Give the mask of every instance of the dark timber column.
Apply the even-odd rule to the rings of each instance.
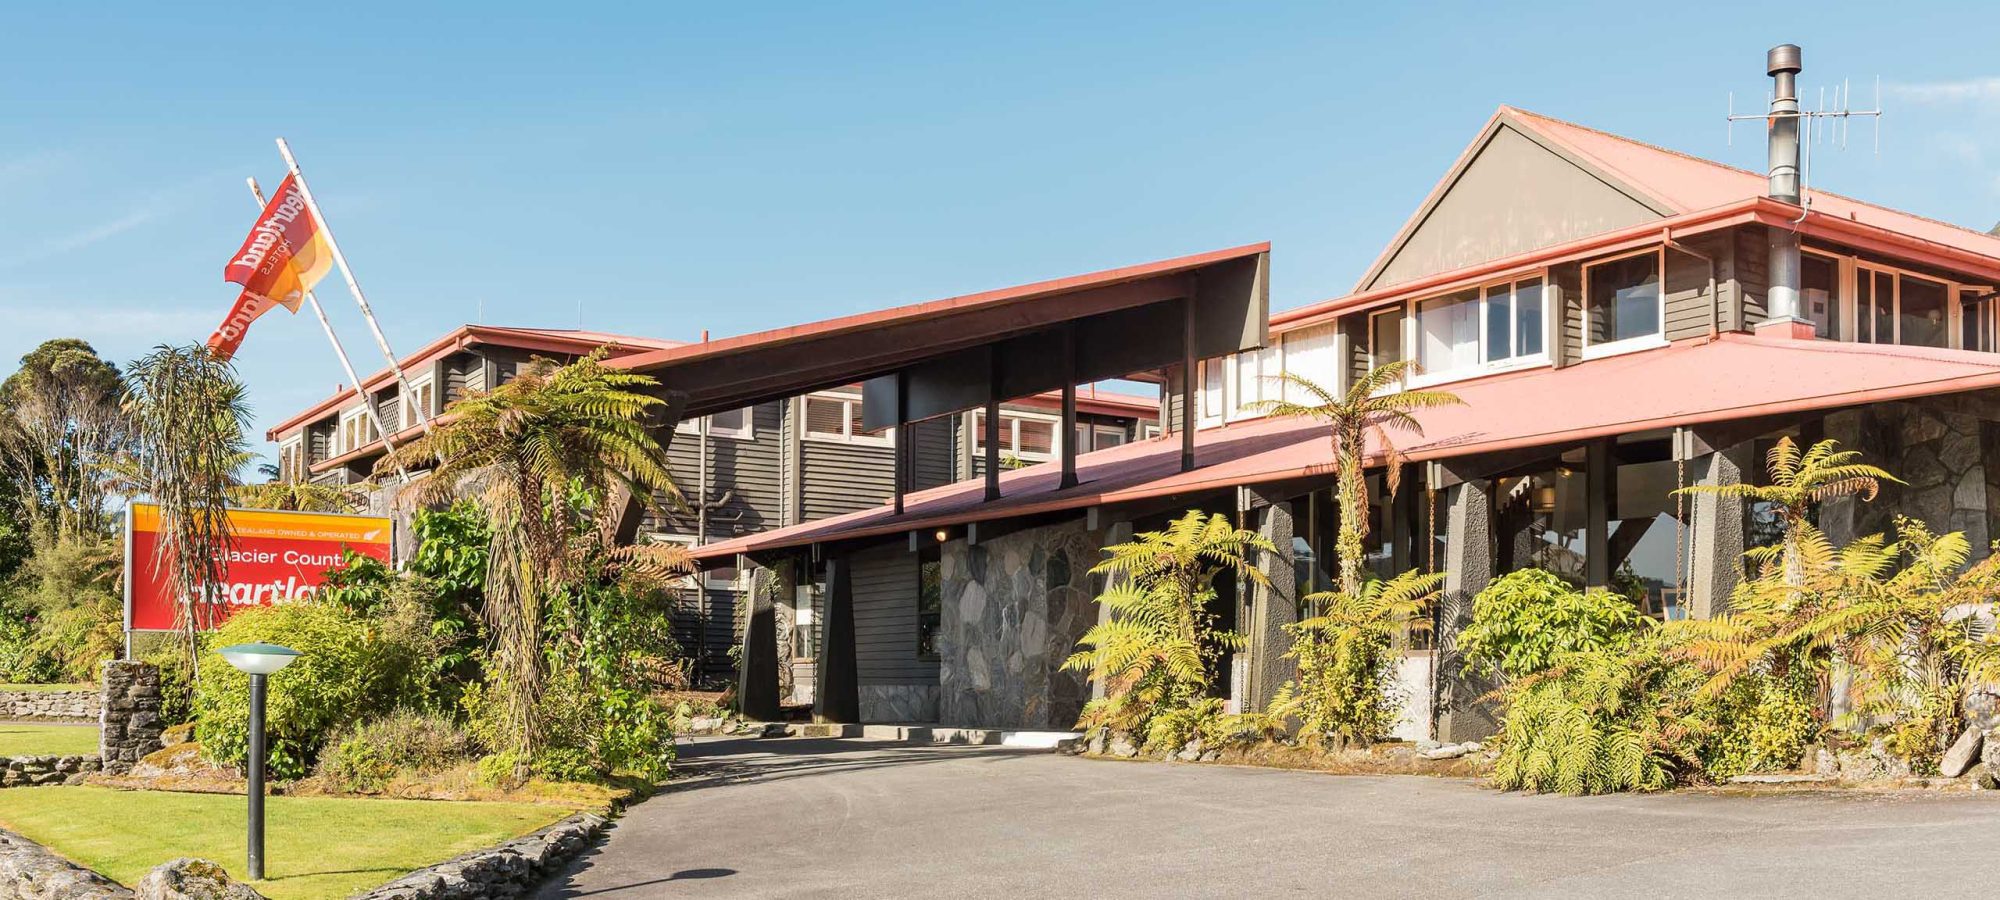
[[[814,719],[823,723],[858,723],[860,718],[858,696],[858,672],[850,562],[844,556],[831,556],[826,559],[826,588],[823,629],[816,669]]]
[[[1248,685],[1243,689],[1244,712],[1264,711],[1281,685],[1297,676],[1297,662],[1284,656],[1292,650],[1292,637],[1284,628],[1299,621],[1298,599],[1293,541],[1296,530],[1293,501],[1247,487],[1246,498],[1268,504],[1258,510],[1258,532],[1278,548],[1278,553],[1261,555],[1256,564],[1268,582],[1267,586],[1253,585],[1250,590],[1250,621],[1243,626],[1249,642]]]
[[[991,351],[989,367],[989,394],[984,413],[984,499],[989,502],[1000,499],[999,481],[1000,470],[999,437],[1000,429],[999,376],[1000,372],[997,351]]]
[[[749,556],[738,556],[738,568],[750,573],[739,677],[738,696],[741,715],[750,720],[773,721],[781,717],[775,600],[773,595],[778,579],[774,568],[755,563]]]
[[[1196,329],[1194,298],[1190,296],[1184,300],[1181,414],[1180,418],[1181,434],[1181,471],[1191,471],[1195,466],[1195,427],[1199,418],[1196,406],[1196,384],[1200,380],[1195,351]]]
[[[1489,481],[1477,480],[1453,485],[1445,490],[1447,529],[1444,569],[1446,577],[1440,604],[1436,682],[1439,687],[1434,709],[1436,739],[1447,743],[1486,738],[1498,730],[1496,711],[1491,703],[1478,700],[1495,687],[1484,679],[1468,678],[1456,648],[1457,635],[1471,620],[1473,598],[1494,579],[1494,518]]]
[[[907,372],[898,372],[896,376],[896,424],[894,428],[894,471],[893,513],[900,515],[905,511],[905,495],[913,482],[914,438],[915,431],[907,424],[909,387]]]
[[[1076,473],[1077,436],[1075,336],[1073,327],[1065,326],[1062,332],[1062,346],[1063,386],[1061,396],[1061,430],[1057,436],[1061,449],[1061,471],[1059,488],[1069,488],[1079,483]]]
[[[1586,540],[1585,582],[1589,589],[1609,589],[1612,572],[1608,539],[1611,518],[1615,515],[1616,489],[1616,465],[1610,438],[1591,442],[1586,449]]]

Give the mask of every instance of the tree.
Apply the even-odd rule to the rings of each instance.
[[[21,368],[0,384],[0,470],[13,485],[12,496],[22,507],[37,543],[51,545],[82,537],[97,537],[110,532],[110,520],[105,508],[105,462],[126,449],[132,432],[120,406],[124,384],[117,367],[98,356],[90,344],[76,338],[48,340],[21,358]]]
[[[1836,440],[1821,440],[1802,453],[1790,436],[1784,436],[1767,454],[1769,484],[1694,485],[1679,489],[1676,493],[1705,494],[1772,504],[1778,513],[1784,534],[1782,557],[1787,582],[1797,584],[1803,577],[1800,540],[1806,529],[1812,509],[1824,500],[1855,495],[1870,501],[1877,495],[1881,481],[1903,482],[1878,467],[1857,462],[1860,452],[1839,450]]]
[[[544,735],[539,710],[547,674],[542,645],[546,617],[558,594],[591,579],[593,564],[607,556],[660,575],[685,567],[685,557],[668,559],[675,547],[606,548],[601,542],[612,512],[606,500],[616,488],[652,504],[660,493],[680,503],[663,448],[650,434],[645,420],[664,402],[641,391],[656,383],[649,377],[607,368],[602,349],[565,366],[538,357],[514,380],[488,391],[473,393],[451,404],[450,415],[427,433],[377,462],[378,473],[422,465],[432,466],[431,476],[407,487],[428,503],[463,493],[474,495],[490,520],[490,543],[482,609],[494,646],[493,688],[499,693],[505,739],[524,761],[534,756]]]
[[[366,485],[343,485],[298,481],[274,481],[261,483],[237,485],[230,489],[230,497],[239,506],[250,508],[295,511],[345,513],[355,512],[366,505]]]
[[[1063,664],[1066,670],[1087,672],[1088,680],[1103,685],[1105,696],[1086,705],[1080,725],[1107,728],[1142,733],[1153,716],[1185,706],[1205,695],[1211,683],[1210,666],[1225,650],[1241,648],[1239,636],[1216,631],[1210,605],[1217,596],[1213,580],[1227,572],[1261,585],[1266,579],[1253,563],[1253,554],[1276,552],[1269,540],[1251,530],[1236,528],[1225,515],[1190,510],[1162,531],[1136,533],[1131,541],[1105,548],[1107,558],[1091,571],[1107,577],[1108,589],[1096,599],[1112,613],[1078,639],[1078,650]]]
[[[1385,392],[1415,369],[1412,361],[1397,361],[1378,366],[1355,381],[1344,394],[1338,394],[1299,375],[1287,373],[1277,380],[1309,396],[1315,403],[1303,403],[1287,400],[1262,401],[1255,406],[1271,415],[1314,419],[1328,424],[1335,466],[1339,525],[1336,550],[1339,561],[1339,592],[1358,598],[1362,589],[1363,540],[1367,525],[1367,496],[1364,472],[1366,441],[1373,435],[1386,456],[1387,487],[1393,495],[1400,482],[1401,455],[1389,437],[1392,430],[1403,430],[1421,437],[1424,429],[1412,413],[1417,410],[1461,404],[1462,400],[1449,392],[1400,390]]]
[[[1298,661],[1299,677],[1286,683],[1273,698],[1267,711],[1274,716],[1301,721],[1300,736],[1311,744],[1368,745],[1391,731],[1402,709],[1395,683],[1396,644],[1408,632],[1429,627],[1421,613],[1436,596],[1444,578],[1442,573],[1427,574],[1412,570],[1387,581],[1370,580],[1357,595],[1329,591],[1306,596],[1305,605],[1322,612],[1286,627],[1295,639],[1289,656]]]
[[[226,570],[226,553],[233,543],[227,520],[228,492],[249,455],[244,434],[250,417],[243,386],[230,363],[197,344],[182,346],[162,345],[130,365],[123,406],[135,429],[134,452],[122,469],[131,483],[127,488],[147,496],[160,507],[160,536],[155,565],[164,567],[179,599],[176,616],[191,672],[197,664],[196,635],[216,625],[218,600],[210,594],[221,586]]]

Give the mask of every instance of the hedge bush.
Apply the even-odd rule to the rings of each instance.
[[[302,657],[270,677],[267,705],[267,734],[270,772],[277,778],[305,776],[328,737],[341,728],[395,707],[403,696],[422,694],[429,646],[419,624],[396,615],[369,618],[332,603],[300,602],[240,611],[207,639],[193,699],[197,738],[211,762],[241,766],[247,754],[248,677],[232,668],[216,650],[231,645],[264,640],[300,650]]]

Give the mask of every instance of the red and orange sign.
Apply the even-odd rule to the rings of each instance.
[[[234,355],[251,323],[277,305],[296,313],[302,298],[331,270],[333,254],[323,232],[319,229],[294,176],[287,176],[264,208],[241,248],[225,267],[225,281],[244,286],[226,319],[208,341],[210,349],[225,359]]]
[[[213,614],[202,619],[217,625],[239,609],[309,598],[318,591],[328,570],[344,568],[344,549],[389,563],[392,552],[392,523],[388,518],[321,513],[231,509],[228,516],[235,547],[228,553],[225,579],[215,594]],[[127,628],[134,631],[173,630],[178,603],[167,565],[156,564],[161,515],[155,504],[133,503],[127,513],[126,576]]]

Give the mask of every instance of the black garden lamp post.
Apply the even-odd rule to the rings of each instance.
[[[247,775],[248,779],[248,878],[254,882],[264,879],[264,807],[266,754],[265,729],[265,704],[267,677],[299,658],[300,652],[277,644],[259,642],[222,647],[218,652],[233,666],[250,677],[250,700]]]

